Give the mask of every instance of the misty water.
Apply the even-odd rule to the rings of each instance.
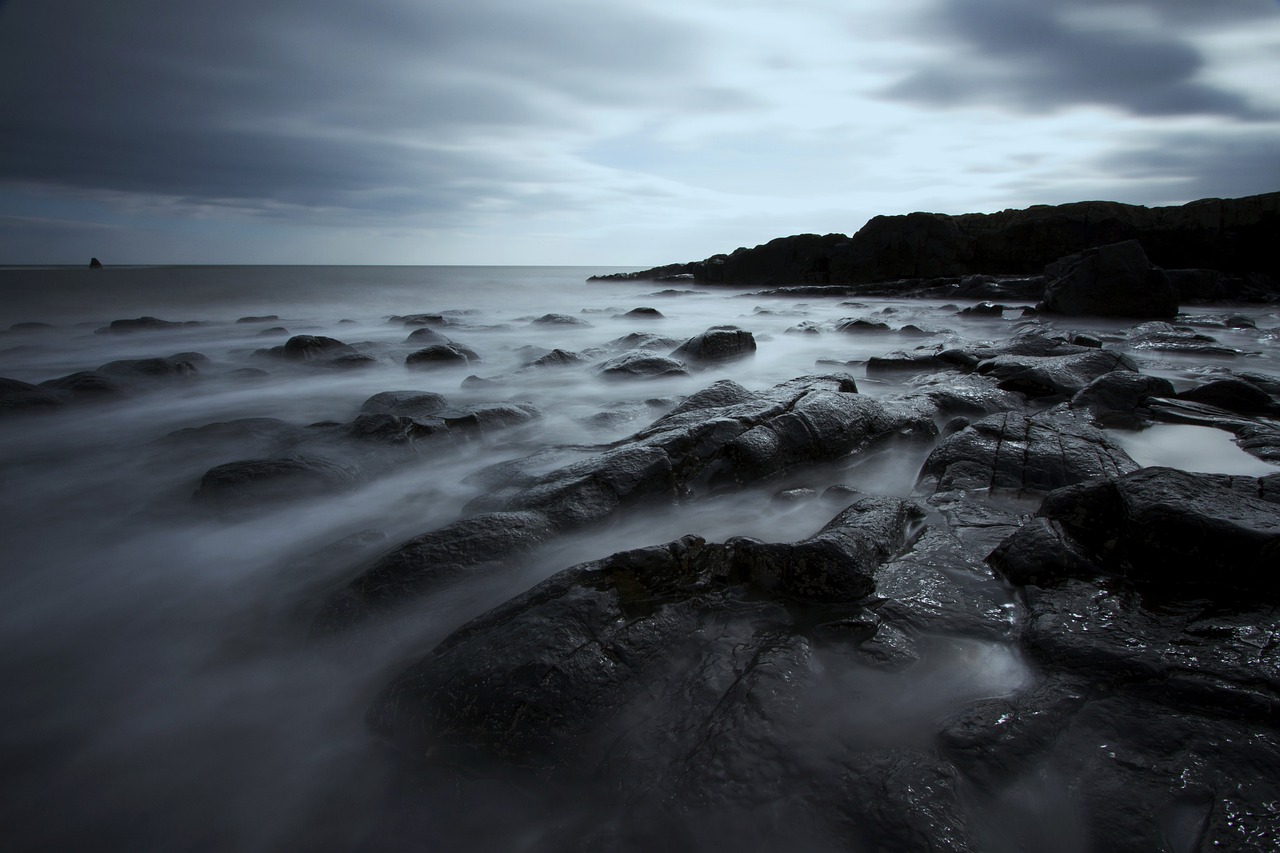
[[[814,534],[839,507],[772,500],[778,489],[844,484],[872,494],[910,495],[928,447],[900,447],[799,474],[793,480],[641,515],[555,542],[509,573],[471,579],[414,603],[354,643],[309,642],[309,624],[325,594],[351,580],[361,563],[408,538],[455,520],[486,487],[472,474],[494,463],[540,454],[548,471],[644,427],[686,395],[726,377],[758,391],[804,374],[848,371],[868,396],[903,394],[913,379],[869,380],[861,364],[869,357],[930,342],[1006,338],[1023,322],[1015,309],[999,317],[957,317],[956,306],[937,301],[762,297],[683,284],[585,282],[594,270],[574,268],[194,267],[0,270],[0,328],[37,322],[0,336],[0,376],[37,383],[118,360],[198,352],[209,358],[196,376],[155,383],[120,397],[0,420],[0,735],[4,756],[4,849],[339,850],[415,843],[385,830],[406,805],[431,819],[431,790],[416,788],[363,724],[367,704],[388,679],[463,623],[569,565],[692,533],[718,541],[737,534],[784,542]],[[531,401],[543,417],[456,447],[401,454],[353,491],[227,515],[211,513],[191,501],[203,473],[215,465],[257,455],[254,444],[185,430],[242,418],[277,418],[297,426],[350,422],[373,393],[394,390],[437,391],[458,407],[493,401]],[[974,699],[1011,693],[1029,676],[1026,665],[1003,644],[942,642],[908,675],[830,673],[830,723],[872,742],[926,738],[937,720]],[[636,331],[682,339],[727,322],[755,333],[757,356],[683,377],[624,382],[602,380],[585,367],[524,373],[511,382],[463,384],[467,376],[502,377],[551,348],[585,351]],[[1242,452],[1220,430],[1172,425],[1115,435],[1140,464],[1257,475],[1278,470]],[[438,814],[439,832],[417,842],[435,849],[463,849],[474,832],[510,850],[533,846],[582,802],[565,800],[561,810],[520,809],[496,792],[490,823],[481,830],[460,815]],[[1253,330],[1220,328],[1213,337],[1247,354],[1233,358],[1133,352],[1144,370],[1185,388],[1221,367],[1280,374],[1274,343]],[[446,312],[445,334],[479,352],[482,363],[427,371],[406,368],[409,329],[389,316]],[[378,359],[360,370],[323,369],[254,355],[291,334],[328,335]],[[832,332],[834,320],[861,317],[940,330],[930,337]],[[123,334],[95,334],[112,320],[145,316],[204,324]],[[1053,327],[1110,334],[1128,324],[1057,319]],[[1267,330],[1279,324],[1274,309],[1233,307]],[[531,324],[552,311],[580,318],[585,325]],[[662,320],[619,316],[642,305],[659,309]],[[787,331],[805,321],[824,330],[819,335]],[[279,320],[238,324],[236,319],[264,314]]]

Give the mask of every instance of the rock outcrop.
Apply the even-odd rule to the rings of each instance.
[[[1273,249],[1280,229],[1280,192],[1234,199],[1204,199],[1176,207],[1151,208],[1104,201],[1092,201],[983,214],[952,215],[922,212],[873,218],[854,234],[798,235],[686,264],[672,264],[636,273],[599,277],[605,279],[661,279],[684,275],[697,282],[755,286],[808,284],[850,285],[916,279],[910,289],[943,283],[938,279],[982,274],[1034,275],[1059,258],[1102,245],[1137,239],[1154,265],[1170,270],[1204,270],[1232,273],[1230,282],[1193,275],[1176,276],[1177,286],[1193,298],[1207,292],[1207,298],[1246,298],[1280,293],[1280,263]]]

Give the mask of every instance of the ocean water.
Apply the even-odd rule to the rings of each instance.
[[[769,500],[784,485],[850,485],[871,493],[909,495],[927,448],[901,448],[807,472],[798,481],[619,520],[617,524],[555,543],[512,572],[460,584],[411,607],[374,639],[341,650],[307,641],[309,621],[326,593],[350,580],[358,564],[405,539],[453,521],[482,489],[470,475],[487,465],[546,452],[549,468],[634,432],[692,392],[725,377],[757,390],[807,373],[849,371],[867,395],[901,394],[911,381],[867,379],[861,364],[871,356],[932,341],[1004,338],[1022,323],[1016,310],[997,318],[960,318],[943,302],[759,297],[741,290],[643,282],[585,282],[599,268],[357,267],[143,267],[98,269],[0,269],[0,376],[36,383],[119,360],[198,352],[208,358],[197,376],[44,415],[0,419],[0,740],[6,766],[0,803],[6,850],[359,850],[387,819],[389,805],[413,796],[362,722],[366,706],[389,677],[466,621],[571,564],[693,532],[717,540],[740,534],[784,542],[816,533],[831,513]],[[383,473],[351,492],[225,518],[204,512],[191,499],[205,470],[252,454],[249,447],[180,431],[241,418],[277,418],[295,426],[352,420],[370,395],[389,390],[437,391],[457,407],[493,401],[530,401],[544,413],[540,419],[450,451],[397,458]],[[636,331],[682,340],[722,323],[752,330],[760,344],[756,357],[680,378],[611,383],[584,369],[548,370],[486,385],[463,382],[470,375],[502,378],[549,349],[589,350]],[[1027,674],[1021,662],[992,646],[948,658],[946,677],[860,688],[859,727],[923,706],[925,718],[899,721],[911,731],[970,700],[1013,690]],[[1141,463],[1252,474],[1275,471],[1206,429],[1163,427],[1123,437]],[[1185,387],[1219,367],[1280,374],[1273,338],[1248,330],[1212,329],[1214,337],[1251,355],[1207,358],[1135,353],[1146,369]],[[479,352],[481,363],[429,372],[405,368],[409,330],[390,316],[444,312],[451,325],[439,331]],[[342,371],[287,364],[255,354],[293,333],[333,336],[378,359],[372,367]],[[934,337],[835,334],[830,324],[850,316],[939,329]],[[125,334],[96,334],[111,320],[144,316],[202,324]],[[560,815],[525,815],[509,837],[532,836]],[[1245,309],[1263,330],[1280,324],[1274,310]],[[531,323],[549,312],[575,317],[582,325]],[[641,306],[659,309],[661,320],[622,316]],[[1106,333],[1124,326],[1082,322],[1079,328]],[[825,328],[821,335],[792,331],[802,322]],[[277,320],[239,324],[240,317],[278,316]],[[329,546],[355,534],[339,555]]]

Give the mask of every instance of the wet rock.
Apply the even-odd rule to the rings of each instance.
[[[1041,310],[1057,314],[1155,318],[1174,317],[1178,312],[1178,294],[1165,272],[1152,264],[1138,241],[1129,240],[1090,249],[1059,259],[1045,268],[1047,283]]]
[[[277,326],[261,330],[257,333],[256,337],[277,337],[289,334],[289,330],[285,327]]]
[[[1163,322],[1147,322],[1139,325],[1130,330],[1126,337],[1126,343],[1135,349],[1148,351],[1206,355],[1236,356],[1241,354],[1239,350],[1219,344],[1215,338],[1195,331],[1189,327],[1176,326]]]
[[[384,413],[362,414],[346,426],[344,432],[346,437],[359,441],[372,442],[383,445],[405,445],[410,446],[433,437],[446,436],[449,431],[448,426],[439,421],[423,421],[408,417],[382,412]]]
[[[910,352],[896,351],[869,359],[866,368],[868,376],[901,373],[930,373],[942,370],[952,370],[971,371],[977,366],[979,359],[966,351],[952,348]]]
[[[40,383],[40,387],[60,391],[65,391],[77,397],[97,397],[102,398],[123,394],[128,391],[128,385],[121,378],[95,371],[82,371]]]
[[[680,359],[697,365],[718,363],[740,359],[754,355],[756,348],[755,338],[750,332],[734,328],[714,328],[693,337],[683,343],[670,354],[672,358]]]
[[[272,322],[278,321],[280,319],[278,315],[264,315],[260,316],[248,316],[242,317],[236,320],[236,324],[254,324]]]
[[[376,358],[368,355],[355,353],[339,355],[323,363],[329,367],[343,370],[354,369],[362,369],[375,366],[379,363]]]
[[[391,391],[381,392],[370,397],[360,407],[361,413],[376,414],[383,413],[415,418],[427,417],[446,408],[448,404],[446,398],[436,392],[412,391]]]
[[[0,416],[23,413],[57,410],[67,402],[62,395],[50,390],[18,380],[0,378]]]
[[[796,325],[788,328],[784,332],[790,334],[808,334],[812,335],[821,334],[821,327],[815,321],[804,321]]]
[[[637,350],[668,350],[679,344],[678,340],[654,334],[636,332],[611,340],[598,349],[603,353],[607,352],[620,353]]]
[[[595,370],[600,376],[610,379],[637,379],[682,376],[689,376],[689,369],[684,363],[675,359],[643,352],[627,353],[604,362],[596,366]]]
[[[1174,394],[1173,384],[1162,378],[1149,376],[1129,370],[1117,370],[1099,376],[1072,397],[1070,403],[1072,409],[1087,411],[1100,426],[1136,429],[1150,423],[1154,417],[1146,402],[1153,397],[1168,397]]]
[[[416,351],[408,355],[405,360],[405,366],[416,368],[430,368],[460,366],[465,366],[475,361],[479,361],[479,357],[474,351],[455,342],[445,344],[436,344]]]
[[[984,301],[971,306],[966,307],[958,312],[958,316],[971,316],[1002,317],[1005,310],[1009,310],[1007,306],[1000,304]]]
[[[1177,394],[1178,398],[1223,409],[1245,415],[1280,413],[1280,408],[1268,393],[1253,383],[1240,378],[1224,378],[1211,380],[1181,393]]]
[[[665,316],[657,309],[650,307],[637,307],[620,316],[624,318],[643,319],[665,319]]]
[[[336,339],[324,336],[304,335],[297,335],[288,339],[280,350],[279,355],[286,360],[304,362],[333,358],[340,355],[354,355],[358,354],[353,348]]]
[[[1030,417],[1013,412],[991,415],[942,440],[926,460],[921,471],[921,487],[927,491],[974,490],[1008,490],[1018,493],[1042,493],[1097,477],[1123,474],[1139,467],[1126,453],[1100,430],[1069,414],[1043,414]]]
[[[437,327],[450,325],[450,321],[442,314],[420,313],[408,315],[399,315],[391,317],[388,322],[398,323],[406,327],[437,326]]]
[[[240,510],[263,504],[299,500],[337,493],[354,487],[358,481],[356,472],[350,468],[320,457],[303,455],[278,458],[243,460],[213,467],[202,478],[193,499],[199,504],[220,510]]]
[[[143,331],[169,330],[190,327],[198,327],[208,325],[200,321],[168,321],[149,316],[144,316],[139,318],[129,319],[123,319],[112,321],[109,326],[96,330],[96,334],[122,334]]]
[[[887,323],[874,321],[862,318],[855,319],[844,319],[837,322],[836,327],[837,331],[850,334],[884,332],[892,331]]]
[[[471,573],[492,571],[524,555],[553,536],[556,528],[546,516],[537,512],[494,512],[471,516],[405,542],[367,564],[357,578],[337,594],[330,597],[313,624],[313,634],[322,636],[351,626],[372,613],[383,612],[420,594]]]
[[[1280,552],[1279,474],[1264,479],[1190,473],[1168,468],[1152,467],[1059,489],[1046,496],[1038,515],[1045,521],[1011,536],[991,557],[992,564],[1016,583],[1046,582],[1056,577],[1116,576],[1157,589],[1160,595],[1275,596],[1280,590],[1280,579],[1273,570]]]
[[[998,378],[1000,389],[1021,393],[1031,399],[1056,400],[1069,399],[1099,377],[1117,370],[1137,371],[1137,365],[1129,356],[1109,350],[1087,349],[1079,354],[1037,357],[1003,355],[981,362],[977,367],[977,373]]]
[[[547,353],[526,363],[524,368],[551,368],[577,366],[588,363],[589,359],[577,353],[561,349],[554,349]]]
[[[531,321],[530,325],[551,326],[574,326],[589,327],[592,325],[584,320],[569,315],[552,313],[537,318]]]
[[[428,326],[423,326],[414,329],[406,338],[405,343],[413,344],[419,346],[426,344],[446,344],[450,342],[449,338]]]

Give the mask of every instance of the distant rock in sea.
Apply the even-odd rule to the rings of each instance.
[[[99,269],[103,267],[103,266],[99,259],[95,257],[92,257],[89,263],[89,268],[94,269]]]

